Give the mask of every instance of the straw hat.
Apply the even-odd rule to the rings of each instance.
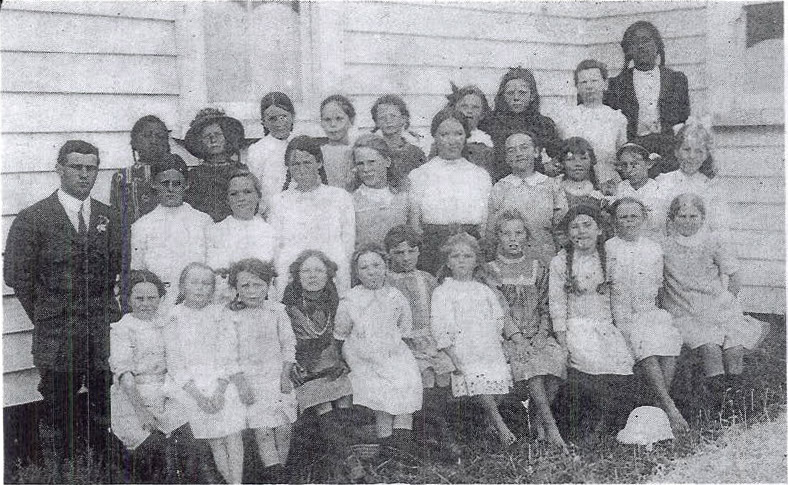
[[[202,130],[211,124],[216,123],[221,127],[227,143],[227,150],[231,152],[236,152],[247,147],[259,139],[256,138],[252,139],[246,139],[243,124],[237,119],[226,115],[223,110],[214,108],[205,108],[200,110],[192,121],[183,141],[176,140],[185,147],[188,152],[199,159],[205,159],[204,146],[202,140]]]
[[[653,449],[653,443],[674,438],[668,417],[664,411],[660,408],[651,406],[642,406],[633,410],[628,417],[625,428],[617,433],[617,439],[620,443],[645,445],[648,452]]]

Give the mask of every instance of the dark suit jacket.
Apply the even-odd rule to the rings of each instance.
[[[672,126],[686,121],[690,114],[690,106],[687,77],[683,73],[660,66],[660,86],[659,105],[660,121],[663,133],[672,134]],[[631,140],[637,136],[637,129],[639,106],[635,92],[633,80],[633,68],[628,68],[617,76],[609,80],[609,87],[604,96],[604,103],[614,109],[621,110],[628,121],[627,137]]]
[[[105,204],[92,200],[87,236],[80,236],[68,218],[55,192],[47,198],[38,202],[19,213],[11,226],[5,249],[4,276],[6,284],[12,287],[34,326],[32,352],[36,366],[58,370],[68,370],[70,365],[77,368],[105,368],[109,352],[109,323],[119,320],[120,310],[114,295],[114,284],[122,266],[120,226],[114,212]]]

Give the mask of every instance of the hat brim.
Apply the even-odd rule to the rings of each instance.
[[[240,145],[241,150],[247,147],[259,139],[246,139],[243,124],[235,118],[226,116],[211,116],[202,118],[193,122],[186,134],[183,140],[175,139],[178,144],[182,146],[192,155],[199,159],[203,159],[205,156],[201,135],[204,128],[209,125],[215,123],[219,123],[227,139],[227,133],[239,133]]]

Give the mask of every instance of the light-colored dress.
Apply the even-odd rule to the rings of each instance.
[[[342,353],[351,371],[349,375],[353,390],[353,402],[371,409],[397,415],[412,413],[422,408],[422,384],[418,366],[412,353],[403,340],[404,330],[411,326],[411,314],[408,302],[398,290],[388,285],[374,291],[359,285],[350,290],[340,302],[334,330],[334,338],[344,341]]]
[[[131,269],[146,269],[153,272],[164,282],[171,284],[168,293],[177,294],[177,286],[181,272],[185,266],[192,262],[206,263],[207,233],[213,222],[210,216],[193,208],[187,202],[177,207],[168,207],[158,206],[151,212],[143,216],[132,225],[131,248]]]
[[[382,244],[385,237],[389,230],[397,225],[406,224],[408,217],[408,196],[406,192],[393,192],[389,187],[379,188],[371,188],[362,184],[353,194],[353,200],[356,222],[356,246],[360,247],[365,244],[370,243]]]
[[[600,184],[610,180],[620,182],[620,178],[615,169],[616,154],[619,147],[627,142],[627,120],[621,111],[613,109],[605,105],[593,107],[581,104],[567,107],[561,111],[560,115],[554,118],[557,124],[562,139],[573,137],[582,137],[592,145],[597,161],[594,167],[596,178]]]
[[[323,158],[323,165],[329,186],[350,190],[353,184],[355,179],[353,155],[353,149],[352,145],[334,145],[327,143],[321,146]]]
[[[615,324],[626,338],[636,362],[651,356],[679,356],[682,344],[681,335],[673,324],[672,317],[667,311],[657,308],[656,301],[658,292],[663,283],[663,271],[664,263],[662,249],[658,244],[645,237],[641,237],[636,241],[627,241],[615,236],[604,244],[608,261],[607,266],[611,282],[611,293],[612,311]]]
[[[168,315],[169,320],[164,330],[168,374],[172,377],[172,388],[170,392],[184,404],[187,416],[195,438],[202,439],[212,439],[221,438],[243,430],[246,426],[246,415],[244,407],[241,403],[235,386],[229,385],[224,394],[224,406],[216,413],[210,414],[200,409],[195,399],[184,390],[183,386],[191,381],[205,397],[211,397],[219,384],[220,379],[227,380],[239,371],[237,360],[237,351],[238,345],[235,331],[222,306],[211,304],[201,309],[193,309],[181,304],[175,306]]]
[[[738,271],[738,263],[734,255],[727,250],[717,234],[703,230],[691,237],[676,235],[668,237],[663,244],[665,255],[665,293],[662,305],[674,316],[674,323],[681,333],[685,345],[693,349],[706,344],[719,345],[726,349],[741,345],[748,349],[755,348],[765,336],[769,325],[743,314],[738,300],[723,284],[722,275],[730,275]]]
[[[286,394],[281,392],[281,376],[285,362],[295,363],[295,339],[289,318],[282,303],[267,300],[260,308],[247,308],[235,311],[225,308],[225,318],[232,322],[236,334],[238,366],[253,391],[255,402],[246,407],[246,428],[271,428],[295,422],[297,415],[296,395],[294,391]]]
[[[136,449],[151,433],[143,428],[128,396],[121,387],[119,380],[124,373],[129,373],[134,378],[137,389],[146,407],[156,418],[160,426],[160,431],[167,435],[187,422],[182,403],[167,395],[165,382],[167,378],[164,341],[162,337],[164,321],[159,320],[147,321],[141,320],[130,314],[126,314],[121,320],[111,325],[110,336],[110,351],[109,364],[114,376],[114,381],[110,390],[112,432],[130,449]]]
[[[473,395],[507,394],[512,386],[512,376],[502,348],[504,313],[498,298],[492,289],[481,283],[474,281],[458,281],[451,278],[447,278],[434,292],[432,300],[431,322],[438,349],[453,347],[462,374],[462,378],[452,374],[452,392],[454,396]]]
[[[499,255],[497,259],[487,264],[500,290],[506,300],[514,326],[512,331],[521,333],[524,340],[522,344],[518,344],[511,340],[512,332],[504,343],[504,348],[515,382],[527,380],[537,376],[552,375],[565,380],[567,375],[566,367],[567,355],[554,338],[550,321],[547,294],[548,286],[546,269],[538,260],[523,256],[517,259],[508,259]]]
[[[556,180],[536,172],[528,177],[524,178],[511,174],[498,181],[492,189],[490,201],[490,214],[487,232],[490,235],[494,234],[494,223],[497,216],[508,210],[517,210],[525,219],[530,233],[529,246],[529,253],[538,258],[546,267],[556,252],[556,247],[553,232],[554,223],[559,222],[568,209],[566,197]]]
[[[273,198],[283,190],[287,172],[284,156],[289,142],[293,135],[284,140],[280,140],[269,134],[247,148],[247,165],[252,173],[257,176],[263,187],[263,201],[266,207],[270,209],[270,204]]]
[[[628,180],[622,181],[617,187],[616,195],[612,200],[614,201],[626,197],[631,197],[640,200],[645,206],[648,213],[644,229],[646,236],[656,242],[660,242],[664,239],[665,233],[667,210],[669,202],[664,191],[660,188],[660,184],[654,179],[648,179],[646,183],[638,189],[635,189]]]
[[[720,187],[715,179],[711,179],[705,175],[699,172],[692,175],[687,175],[680,170],[661,174],[656,178],[665,201],[664,215],[666,219],[670,204],[675,197],[684,193],[694,193],[703,199],[706,210],[705,224],[708,230],[717,232],[722,238],[727,238],[730,226],[730,211]]]
[[[572,273],[576,291],[570,293],[565,286],[567,279],[567,252],[563,249],[551,262],[549,277],[549,306],[554,332],[565,331],[570,366],[586,374],[605,374],[632,375],[634,361],[623,335],[613,324],[611,312],[609,290],[599,294],[598,288],[605,280],[598,253],[587,255],[574,254]]]
[[[433,291],[438,287],[435,277],[425,271],[417,270],[406,273],[397,273],[390,270],[387,274],[387,283],[401,292],[409,302],[412,315],[412,327],[406,331],[406,342],[416,358],[422,377],[422,384],[424,388],[443,387],[450,385],[451,373],[455,368],[449,356],[443,351],[437,350],[437,344],[432,334],[430,323],[431,299]]]
[[[283,292],[289,276],[288,268],[301,252],[307,249],[321,250],[338,265],[336,283],[340,295],[350,287],[350,260],[355,246],[355,214],[351,195],[345,190],[320,184],[317,189],[307,192],[291,188],[277,195],[274,199],[270,220],[271,224],[279,236],[277,271],[281,278],[277,285]]]
[[[207,234],[207,264],[215,270],[228,270],[232,264],[246,258],[254,258],[267,262],[274,262],[278,248],[278,239],[275,230],[260,216],[256,216],[249,220],[236,219],[233,215],[228,217],[210,227]],[[234,298],[236,291],[228,286],[227,275],[223,274],[217,280],[217,287],[215,293],[215,301],[222,303],[229,302]]]

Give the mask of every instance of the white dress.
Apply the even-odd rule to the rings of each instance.
[[[121,387],[119,380],[121,375],[128,373],[134,378],[137,389],[146,407],[156,418],[160,426],[159,430],[166,435],[187,422],[183,404],[176,399],[168,396],[166,390],[167,371],[163,337],[163,321],[158,319],[151,321],[140,320],[131,314],[126,314],[120,321],[111,324],[109,365],[114,375],[114,381],[110,390],[112,432],[130,449],[136,449],[151,433],[143,428],[128,396]]]
[[[679,356],[683,340],[678,330],[673,324],[672,317],[667,311],[657,308],[656,303],[657,293],[663,282],[664,259],[661,247],[655,242],[641,236],[637,241],[627,241],[615,236],[604,244],[608,260],[607,266],[612,285],[611,292],[612,311],[615,324],[623,333],[637,362],[650,356]]]
[[[231,321],[227,319],[222,306],[211,304],[202,309],[192,309],[181,304],[175,306],[170,312],[164,333],[168,374],[172,377],[171,394],[177,397],[185,406],[187,416],[195,438],[200,439],[210,439],[221,438],[243,430],[246,422],[246,414],[234,385],[229,385],[224,393],[225,400],[223,408],[215,414],[207,413],[198,406],[196,400],[182,388],[188,381],[193,381],[197,389],[206,397],[211,397],[219,383],[219,379],[227,380],[239,371],[237,360],[237,337]]]
[[[379,188],[371,188],[362,184],[352,195],[354,204],[356,224],[356,246],[359,247],[367,243],[383,244],[384,239],[389,230],[395,226],[406,223],[408,216],[408,196],[406,192],[400,192],[394,193],[389,187]]]
[[[257,176],[263,187],[263,201],[269,210],[272,198],[282,191],[285,182],[287,170],[284,158],[287,146],[293,135],[284,140],[280,140],[269,134],[250,146],[247,152],[247,165],[252,173]]]
[[[267,262],[274,262],[278,243],[276,232],[262,217],[256,216],[249,220],[238,219],[231,215],[210,227],[207,234],[207,264],[215,270],[222,269],[228,270],[232,263],[248,258],[254,258]],[[226,274],[217,279],[216,302],[228,302],[234,298],[236,291],[228,286]]]
[[[187,202],[177,207],[168,207],[158,206],[133,224],[131,230],[131,269],[146,269],[153,272],[164,282],[170,284],[169,294],[177,295],[177,286],[181,272],[186,265],[192,262],[206,263],[207,233],[214,223],[210,216],[193,208]]]
[[[353,402],[371,409],[397,415],[412,413],[422,408],[422,382],[418,364],[410,349],[403,340],[404,334],[403,329],[411,329],[411,310],[408,302],[400,291],[388,285],[374,291],[359,285],[350,290],[340,302],[335,323],[334,338],[344,341],[342,353],[351,371],[349,375],[353,391]]]
[[[307,249],[321,250],[338,265],[336,284],[340,295],[350,287],[350,260],[354,250],[355,238],[355,216],[352,198],[348,192],[339,188],[322,185],[313,191],[305,192],[292,188],[282,192],[275,197],[270,218],[270,222],[279,236],[277,271],[280,276],[277,285],[281,292],[285,288],[289,275],[288,268],[300,253]]]
[[[492,290],[484,284],[474,281],[458,281],[448,277],[434,292],[432,299],[431,324],[438,350],[453,347],[463,378],[452,375],[452,391],[455,396],[470,395],[507,394],[512,385],[512,376],[503,351],[503,337],[504,311],[498,298]]]
[[[601,294],[597,291],[598,285],[604,281],[599,255],[595,252],[591,255],[574,255],[572,272],[577,292],[569,293],[565,287],[567,280],[566,262],[567,252],[563,250],[551,260],[549,279],[549,307],[555,333],[565,330],[570,366],[584,373],[591,374],[605,374],[632,375],[634,362],[624,338],[620,331],[613,325],[610,304],[609,291]]]
[[[252,389],[256,402],[246,407],[246,427],[254,429],[263,427],[271,428],[295,422],[297,415],[296,394],[294,390],[286,394],[281,392],[280,384],[284,362],[295,363],[295,339],[289,318],[282,303],[266,300],[262,307],[256,308],[247,308],[235,311],[226,308],[224,318],[231,321],[237,336],[237,352],[239,369]]]

